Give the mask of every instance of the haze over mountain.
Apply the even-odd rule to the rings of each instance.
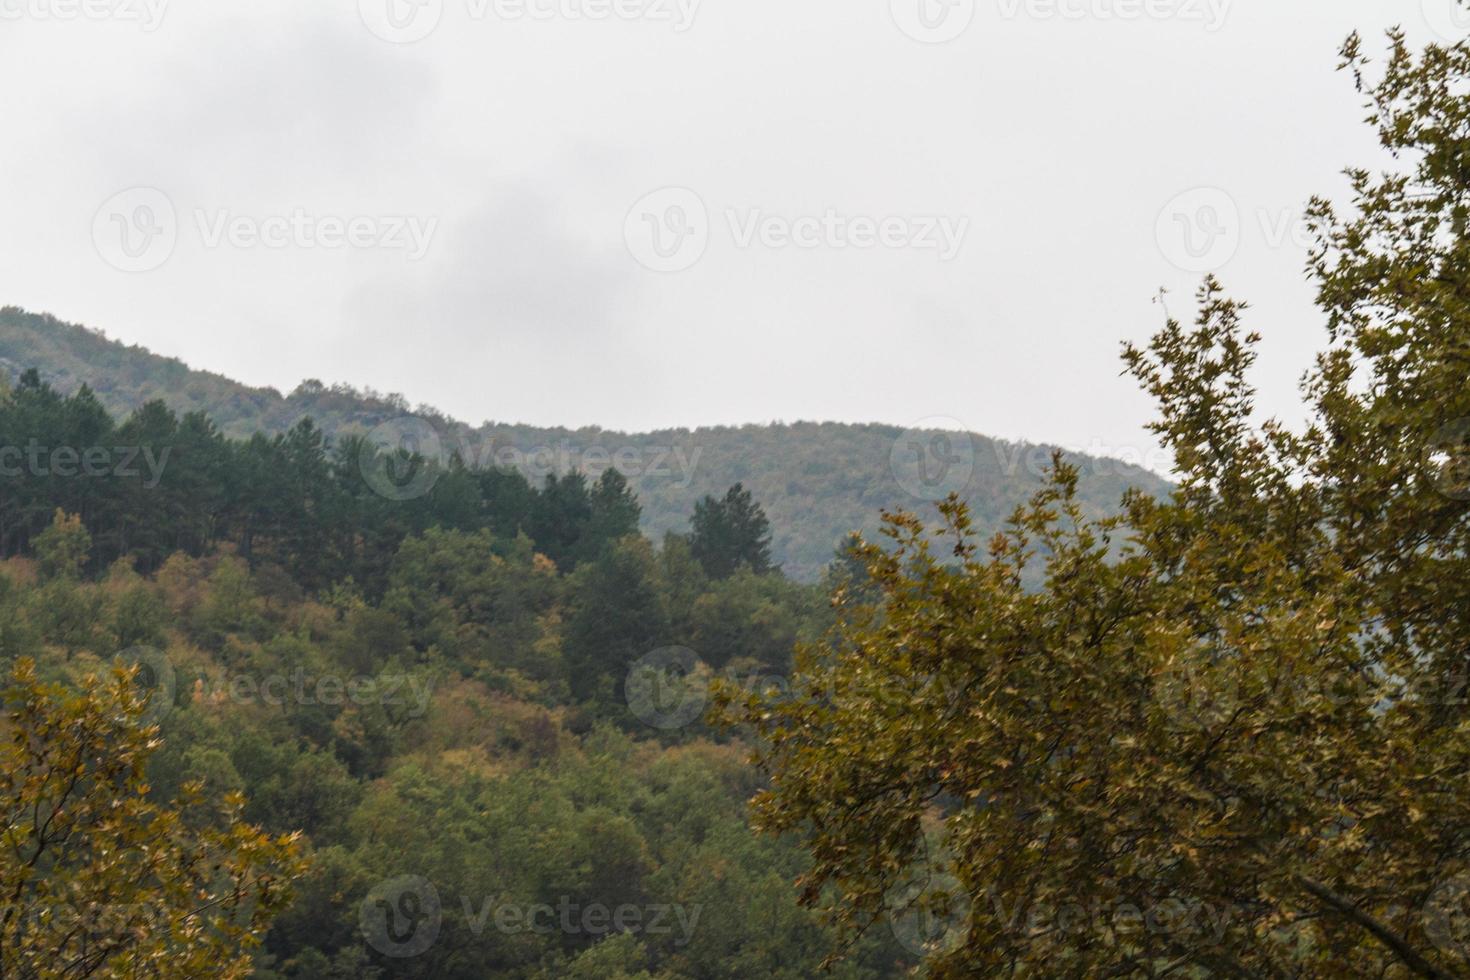
[[[63,393],[87,384],[109,410],[120,417],[157,398],[179,413],[203,411],[228,435],[242,439],[257,431],[280,433],[307,416],[328,432],[433,433],[443,454],[456,450],[470,464],[515,466],[537,481],[549,473],[581,470],[594,476],[610,465],[625,472],[643,505],[643,528],[654,536],[686,529],[695,501],[740,482],[752,491],[771,519],[773,557],[793,578],[815,579],[849,531],[875,529],[882,510],[929,510],[929,503],[954,490],[969,501],[982,532],[995,528],[1038,487],[1052,448],[939,429],[906,430],[898,425],[801,422],[625,433],[597,428],[550,428],[495,421],[475,426],[449,418],[429,406],[410,406],[402,396],[307,380],[286,396],[272,388],[252,388],[218,374],[192,369],[180,360],[108,339],[104,332],[9,306],[0,311],[0,369],[13,380],[30,367]],[[1127,487],[1162,493],[1169,484],[1154,473],[1115,460],[1068,453],[1082,471],[1081,496],[1090,513],[1112,512]]]

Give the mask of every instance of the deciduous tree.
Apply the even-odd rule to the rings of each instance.
[[[764,828],[802,834],[814,861],[802,893],[851,929],[919,914],[934,976],[1470,977],[1466,900],[1470,893],[1470,721],[1462,691],[1470,656],[1470,494],[1464,468],[1470,421],[1470,46],[1432,47],[1417,56],[1394,31],[1380,80],[1372,82],[1356,36],[1343,49],[1384,145],[1403,165],[1389,175],[1353,170],[1354,208],[1344,217],[1323,200],[1310,209],[1318,243],[1310,263],[1332,332],[1304,386],[1310,420],[1302,428],[1256,418],[1249,374],[1259,339],[1245,328],[1246,308],[1208,280],[1192,328],[1171,320],[1144,349],[1127,348],[1126,365],[1160,405],[1154,429],[1176,458],[1179,486],[1166,500],[1131,493],[1119,518],[1089,522],[1078,505],[1077,471],[1057,456],[1049,485],[987,546],[976,540],[967,509],[953,498],[940,507],[951,555],[935,555],[914,516],[889,516],[890,547],[862,550],[877,602],[867,606],[839,589],[842,620],[830,642],[805,649],[792,695],[744,700],[738,713],[760,731],[758,760],[773,780],[755,807]],[[1046,572],[1039,592],[1022,587],[1023,573],[1040,562]]]

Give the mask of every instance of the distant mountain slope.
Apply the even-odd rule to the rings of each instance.
[[[991,531],[1038,486],[1046,447],[1013,444],[977,435],[909,431],[882,424],[794,423],[624,434],[594,427],[570,430],[490,422],[476,429],[427,408],[411,409],[402,397],[307,381],[288,396],[269,388],[252,388],[136,346],[126,346],[87,328],[9,307],[0,310],[0,372],[13,378],[33,366],[56,388],[69,391],[87,383],[111,411],[123,416],[148,400],[161,399],[178,413],[203,410],[228,434],[242,438],[256,431],[280,432],[309,415],[329,433],[369,429],[414,415],[429,420],[445,447],[455,447],[471,462],[513,464],[538,479],[551,470],[582,469],[595,474],[611,464],[624,471],[640,493],[646,530],[658,538],[667,530],[685,530],[695,501],[742,481],[766,509],[773,527],[773,554],[789,574],[806,580],[817,576],[848,531],[874,529],[882,509],[908,509],[932,514],[926,502],[956,488],[970,501],[981,530]],[[1086,507],[1096,515],[1113,511],[1127,486],[1162,494],[1169,484],[1149,472],[1114,461],[1074,456],[1084,475],[1081,490]]]

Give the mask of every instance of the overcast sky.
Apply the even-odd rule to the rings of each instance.
[[[1401,23],[1420,41],[1462,30],[1451,0],[1042,0],[166,0],[0,0],[0,302],[52,313],[249,383],[289,390],[306,377],[395,391],[463,418],[628,429],[804,419],[956,424],[984,433],[1102,451],[1148,448],[1149,404],[1119,372],[1119,341],[1151,334],[1164,315],[1151,299],[1166,286],[1172,312],[1185,315],[1202,270],[1215,267],[1235,295],[1251,300],[1266,343],[1259,376],[1268,410],[1293,416],[1296,379],[1324,337],[1302,269],[1301,206],[1313,192],[1339,194],[1343,166],[1377,159],[1349,78],[1334,71],[1342,37]]]

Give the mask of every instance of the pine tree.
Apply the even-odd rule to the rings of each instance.
[[[771,537],[768,519],[760,506],[740,483],[735,483],[721,500],[708,495],[696,504],[691,523],[690,549],[712,579],[725,579],[743,566],[759,574],[764,574],[772,570],[770,549]]]

